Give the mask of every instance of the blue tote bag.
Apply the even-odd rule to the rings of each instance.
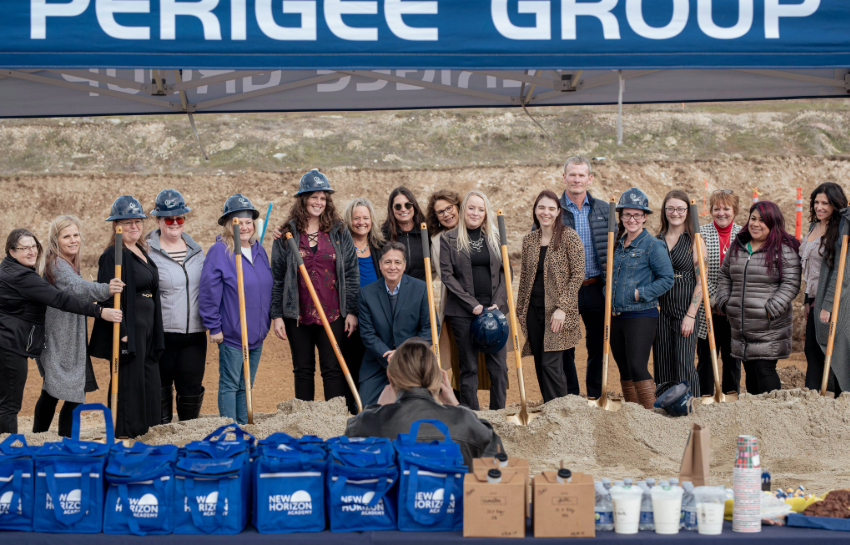
[[[399,512],[398,519],[399,529],[403,531],[458,531],[463,529],[463,479],[467,471],[459,445],[452,440],[447,426],[439,420],[427,419],[414,422],[408,434],[400,434],[394,444],[397,454],[400,472],[398,498]],[[443,441],[417,442],[420,426],[424,423],[432,425],[445,436]]]
[[[34,462],[33,457],[35,450],[30,448],[27,444],[24,435],[13,434],[6,438],[0,445],[0,530],[33,531],[34,474]]]
[[[114,434],[111,411],[101,403],[79,405],[73,413],[72,437],[59,442],[45,443],[37,452],[35,458],[35,471],[34,530],[40,532],[63,533],[100,533],[102,529],[105,490],[104,481],[104,472],[109,450],[114,441]],[[106,427],[106,444],[79,440],[80,426],[80,415],[81,411],[102,411]]]
[[[238,534],[246,527],[250,506],[250,469],[254,438],[235,425],[229,425],[218,429],[205,440],[192,442],[182,448],[175,469],[173,520],[175,534]],[[226,439],[225,434],[235,434],[235,440]]]
[[[331,531],[338,532],[397,529],[396,494],[395,484],[398,478],[398,469],[395,464],[395,454],[391,442],[386,438],[351,439],[344,437],[328,439],[329,459],[327,477],[327,501]]]
[[[325,529],[325,503],[324,484],[327,462],[327,453],[322,443],[310,439],[303,441],[282,433],[276,433],[259,442],[254,470],[254,495],[253,524],[260,533],[320,532]]]
[[[117,444],[112,447],[106,469],[107,492],[104,513],[104,523],[103,532],[107,534],[161,535],[172,533],[172,505],[174,474],[174,467],[177,460],[178,448],[172,445],[150,446],[136,442],[130,449],[121,444]]]

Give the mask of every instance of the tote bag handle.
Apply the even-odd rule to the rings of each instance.
[[[214,532],[222,526],[224,517],[224,509],[227,493],[228,477],[219,479],[218,490],[218,494],[215,517],[204,517],[199,504],[197,497],[194,492],[194,478],[186,476],[184,485],[194,525],[200,530],[206,533]],[[204,520],[208,518],[212,520],[212,525]]]
[[[412,464],[410,471],[408,482],[406,508],[408,512],[415,521],[424,525],[431,525],[440,522],[445,518],[451,499],[451,492],[454,488],[454,483],[456,479],[456,473],[447,470],[443,488],[443,499],[438,513],[423,512],[415,508],[415,500],[418,490],[419,468]]]
[[[452,442],[451,436],[448,428],[446,424],[436,419],[422,419],[412,423],[408,434],[399,434],[400,441],[404,444],[411,444],[417,442],[421,424],[426,423],[435,427],[438,431],[444,435],[444,441],[437,441],[437,443],[443,444]]]
[[[374,485],[373,496],[370,501],[365,505],[368,507],[374,507],[387,493],[394,483],[394,481],[383,476],[379,476],[376,480],[377,481]],[[348,480],[348,477],[344,476],[338,476],[336,481],[331,488],[332,496],[334,500],[340,496],[344,487]]]
[[[118,485],[119,498],[121,503],[122,508],[121,515],[126,520],[131,532],[135,535],[141,536],[148,535],[149,532],[158,528],[156,521],[160,516],[154,517],[152,525],[144,524],[153,527],[143,530],[132,512],[130,506],[128,490],[128,485],[123,483]],[[161,478],[154,478],[153,482],[157,500],[159,505],[165,505],[164,499],[164,484]]]
[[[17,455],[21,453],[16,451],[26,450],[24,451],[29,454],[29,447],[23,434],[10,434],[7,438],[0,443],[0,452],[7,455]],[[18,440],[24,447],[15,447],[11,446]]]
[[[104,418],[106,429],[106,444],[110,446],[115,443],[114,434],[114,430],[112,420],[112,414],[109,408],[100,403],[85,403],[76,407],[73,412],[72,425],[72,433],[71,438],[78,441],[80,437],[80,416],[83,411],[98,411],[102,412]]]
[[[12,479],[12,497],[8,509],[5,513],[0,513],[0,517],[5,517],[18,516],[17,506],[21,499],[22,489],[22,482],[23,470],[17,469],[13,472]],[[23,505],[21,505],[22,509],[22,516],[23,514]]]
[[[57,521],[66,526],[68,526],[79,521],[86,515],[89,510],[90,493],[91,483],[91,473],[95,470],[95,466],[84,466],[81,468],[80,487],[81,494],[80,501],[80,507],[77,513],[66,515],[61,505],[58,488],[53,466],[49,465],[45,469],[47,485],[52,500],[54,512]],[[111,415],[107,420],[111,423]]]

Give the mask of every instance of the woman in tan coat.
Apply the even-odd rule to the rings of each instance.
[[[522,269],[519,288],[517,310],[519,322],[526,340],[522,352],[523,356],[533,355],[537,376],[544,402],[567,395],[567,386],[562,363],[563,352],[576,346],[581,338],[578,307],[578,292],[584,279],[584,248],[576,231],[563,225],[561,206],[558,197],[552,191],[544,190],[538,195],[533,208],[533,220],[536,229],[524,237],[522,248]]]

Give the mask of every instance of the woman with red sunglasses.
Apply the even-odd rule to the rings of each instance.
[[[173,189],[165,189],[158,194],[151,215],[157,218],[158,228],[147,235],[151,258],[157,266],[159,273],[159,285],[165,342],[165,350],[159,361],[161,389],[161,424],[170,423],[173,417],[173,390],[177,393],[176,403],[179,420],[183,421],[198,418],[204,396],[203,381],[207,348],[206,330],[199,314],[199,285],[205,257],[202,247],[184,232],[185,215],[190,211],[181,193]]]

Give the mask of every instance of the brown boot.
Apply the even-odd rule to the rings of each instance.
[[[652,409],[656,400],[655,393],[655,388],[656,388],[654,380],[651,379],[647,380],[634,382],[634,386],[638,398],[638,402],[646,409]]]
[[[621,388],[623,393],[623,397],[625,402],[638,403],[638,398],[633,381],[621,380]]]

